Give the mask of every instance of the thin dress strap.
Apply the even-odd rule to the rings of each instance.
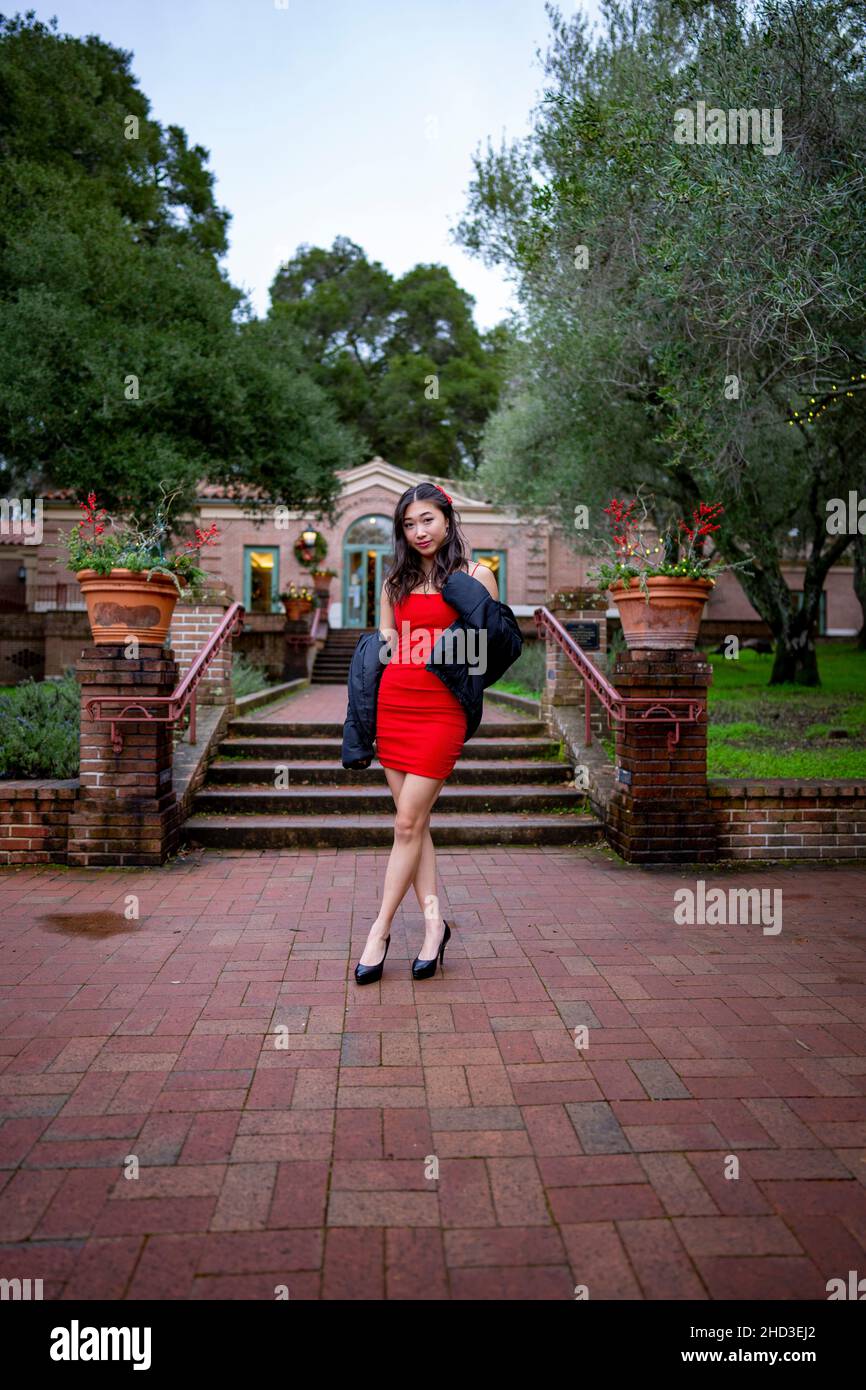
[[[471,575],[474,575],[476,569],[477,569],[480,562],[476,562],[474,567],[472,571],[471,570]]]

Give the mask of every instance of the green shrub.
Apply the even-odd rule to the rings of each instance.
[[[0,777],[9,779],[24,778],[71,778],[77,776],[79,768],[79,730],[80,688],[73,674],[68,672],[62,679],[37,682],[31,679],[0,696]]]
[[[241,653],[234,653],[232,664],[232,684],[235,697],[240,697],[266,689],[270,683],[266,671],[262,666],[250,661]]]

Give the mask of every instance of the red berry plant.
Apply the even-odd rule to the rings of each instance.
[[[194,528],[194,538],[185,540],[176,548],[167,548],[173,529],[169,522],[169,514],[178,492],[166,493],[163,488],[163,497],[147,525],[134,522],[118,526],[98,504],[95,493],[89,491],[86,501],[79,503],[82,515],[77,527],[65,535],[68,567],[74,572],[91,569],[102,576],[117,568],[145,574],[148,581],[155,572],[170,577],[180,593],[186,585],[192,594],[199,590],[208,573],[198,563],[202,549],[215,541],[219,532],[215,522],[206,530]]]
[[[603,510],[609,521],[609,531],[598,546],[602,556],[587,577],[602,593],[620,581],[628,589],[635,579],[649,600],[648,578],[661,576],[702,580],[715,584],[717,575],[723,571],[744,568],[748,561],[729,564],[721,562],[708,539],[721,528],[722,504],[700,502],[692,512],[690,525],[682,518],[664,528],[657,528],[651,518],[652,496],[642,496],[639,488],[637,497],[628,500],[613,498]]]

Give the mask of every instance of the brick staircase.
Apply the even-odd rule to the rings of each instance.
[[[232,721],[183,830],[189,845],[234,849],[391,847],[393,839],[394,804],[383,770],[376,762],[366,771],[348,771],[341,766],[342,724],[334,722],[274,722],[245,718]],[[542,722],[523,717],[510,721],[501,717],[481,724],[440,795],[430,818],[436,845],[574,845],[597,841],[602,833],[598,820],[584,810],[585,794],[573,787],[573,769],[559,758],[559,744],[550,738]]]
[[[316,656],[310,683],[319,684],[346,684],[348,679],[350,664],[353,652],[363,632],[374,630],[357,628],[345,629],[337,629],[331,628],[328,632],[324,646]]]

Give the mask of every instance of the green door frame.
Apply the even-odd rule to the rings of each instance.
[[[252,611],[251,604],[251,553],[259,551],[270,551],[275,555],[274,572],[274,588],[272,594],[272,605],[271,612],[281,611],[278,596],[280,589],[279,571],[280,567],[280,555],[279,546],[259,545],[244,545],[243,552],[243,580],[244,606],[248,614]]]

